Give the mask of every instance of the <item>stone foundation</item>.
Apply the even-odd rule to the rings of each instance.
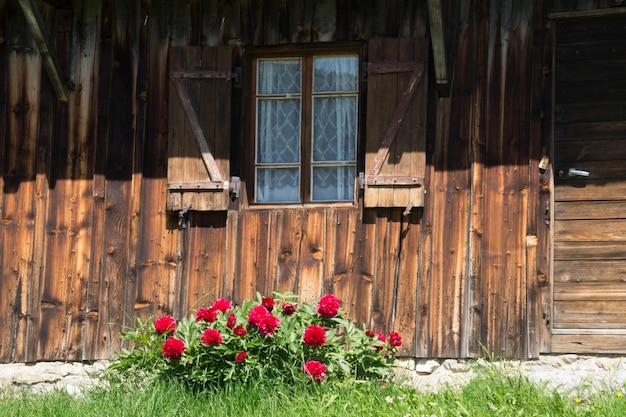
[[[587,396],[600,391],[620,391],[626,394],[626,357],[605,357],[569,355],[543,356],[536,360],[506,360],[491,362],[481,359],[460,360],[456,359],[425,359],[401,358],[397,360],[397,374],[404,380],[421,391],[436,391],[445,386],[457,387],[470,381],[481,367],[497,367],[499,371],[512,374],[519,373],[552,391],[556,390],[567,396]],[[32,364],[0,364],[0,389],[26,389],[36,392],[45,392],[57,389],[66,389],[69,393],[78,394],[86,387],[91,386],[98,381],[97,376],[109,365],[105,360],[92,363],[66,362],[43,362]]]
[[[397,374],[421,391],[436,391],[446,385],[457,387],[471,380],[480,368],[489,367],[494,367],[506,374],[522,374],[534,382],[550,391],[557,391],[563,395],[585,397],[601,391],[609,391],[626,393],[625,385],[626,381],[626,357],[610,357],[567,355],[547,355],[535,360],[506,360],[489,362],[483,359],[462,360],[450,359],[443,360],[421,359],[397,359],[398,367]]]

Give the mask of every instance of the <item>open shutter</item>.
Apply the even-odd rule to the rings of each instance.
[[[426,136],[428,39],[423,38],[413,39],[375,38],[368,41],[366,139],[365,172],[360,174],[360,183],[364,190],[364,207],[405,207],[409,212],[411,207],[422,207],[424,203],[425,152]]]
[[[168,193],[167,206],[168,210],[179,210],[188,209],[200,211],[217,210],[227,210],[230,190],[236,182],[230,180],[231,101],[232,55],[230,47],[226,46],[217,47],[173,47],[170,51],[169,139],[168,152]]]

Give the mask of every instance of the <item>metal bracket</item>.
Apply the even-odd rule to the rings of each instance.
[[[179,211],[179,229],[186,229],[187,224],[188,220],[188,213],[192,206],[190,205],[189,205]]]
[[[239,198],[240,192],[240,186],[241,180],[240,182],[240,177],[233,176],[230,181],[229,186],[230,195],[232,199],[236,199]]]

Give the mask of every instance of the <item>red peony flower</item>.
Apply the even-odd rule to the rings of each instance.
[[[365,333],[366,335],[366,336],[370,337],[374,337],[376,335],[373,331],[368,329],[368,331],[367,329]]]
[[[332,294],[325,294],[319,301],[317,307],[317,311],[319,315],[325,318],[329,318],[333,317],[338,313],[340,306],[340,300]]]
[[[307,345],[312,346],[323,346],[326,342],[326,333],[325,329],[321,326],[313,324],[306,328],[303,336],[303,340]]]
[[[247,332],[246,328],[241,325],[238,325],[233,329],[233,333],[238,336],[243,336],[247,334]]]
[[[258,327],[259,332],[264,336],[270,335],[274,333],[280,324],[280,320],[278,317],[274,316],[269,312],[268,315],[263,318],[262,323]]]
[[[275,299],[263,297],[265,298],[262,298],[262,306],[263,306],[271,313],[275,305],[275,301],[273,300]]]
[[[218,310],[224,313],[227,311],[232,309],[233,307],[230,301],[230,300],[224,298],[220,298],[213,303],[212,307],[213,309]]]
[[[203,333],[201,337],[201,342],[206,345],[216,345],[222,342],[222,337],[219,331],[215,329],[211,328],[207,328]]]
[[[178,360],[182,356],[185,346],[183,341],[179,339],[173,337],[168,339],[164,343],[162,347],[162,352],[164,356],[171,360]]]
[[[262,305],[256,306],[251,309],[248,314],[248,323],[253,326],[257,328],[260,333],[264,336],[274,333],[280,324],[280,319],[274,316]]]
[[[317,382],[323,381],[326,373],[326,368],[324,364],[320,362],[316,361],[309,361],[304,364],[303,368],[304,372],[308,374],[309,378]]]
[[[158,334],[174,334],[176,330],[176,320],[172,316],[166,315],[168,316],[163,316],[156,320],[154,325],[156,330]]]
[[[401,336],[399,333],[394,332],[390,332],[389,335],[389,343],[391,346],[398,347],[402,345],[402,341]]]
[[[284,303],[282,306],[282,311],[283,315],[288,316],[289,316],[295,313],[296,309],[296,308],[293,304],[289,303]]]
[[[208,323],[212,323],[217,320],[217,310],[212,307],[210,308],[202,308],[197,311],[196,316],[196,320],[197,322],[202,321],[204,321]]]
[[[229,328],[233,328],[236,323],[236,318],[234,314],[232,312],[228,317],[226,325]]]
[[[386,342],[386,338],[382,333],[378,332],[376,332],[377,339],[382,342],[384,343]],[[383,348],[383,346],[377,345],[372,345],[378,350],[382,350]]]
[[[247,353],[244,351],[240,352],[235,355],[235,361],[238,363],[242,363],[247,357]]]
[[[251,309],[248,314],[248,323],[253,326],[258,327],[264,318],[266,316],[269,314],[267,310],[264,306],[260,305],[262,306],[256,306]]]

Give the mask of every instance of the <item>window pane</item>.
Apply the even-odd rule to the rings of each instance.
[[[314,97],[313,155],[313,161],[355,161],[356,157],[357,119],[357,96],[327,97]]]
[[[257,128],[257,154],[256,159],[257,163],[296,163],[300,161],[300,99],[258,99]]]
[[[314,57],[314,93],[327,92],[334,92],[357,91],[358,69],[358,56],[324,56],[324,57]]]
[[[300,59],[279,59],[275,60],[258,60],[257,89],[257,94],[265,95],[268,94],[296,94],[300,93],[300,80],[301,76],[300,63]]]
[[[299,202],[299,185],[300,179],[299,168],[257,168],[256,175],[257,180],[256,201],[264,203],[271,202]]]
[[[312,199],[315,201],[354,201],[355,166],[324,166],[322,167],[314,167],[313,172]]]

